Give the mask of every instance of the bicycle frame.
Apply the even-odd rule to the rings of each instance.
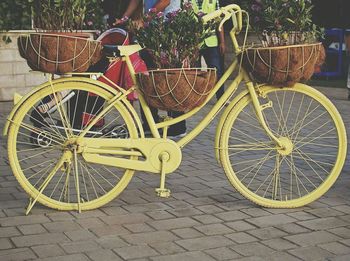
[[[253,83],[249,76],[244,69],[240,67],[239,72],[233,81],[227,88],[221,98],[217,102],[206,116],[184,137],[177,141],[178,146],[182,148],[202,132],[211,122],[237,90],[240,83],[244,81],[247,88],[248,92],[252,98],[254,107],[259,121],[266,132],[276,143],[279,147],[283,147],[280,141],[269,129],[265,122],[262,111],[269,104],[261,106]],[[131,88],[136,89],[139,95],[140,105],[144,113],[152,134],[154,138],[160,138],[160,134],[158,130],[159,129],[167,130],[168,127],[189,118],[201,110],[228,79],[236,70],[238,65],[238,59],[234,60],[217,83],[203,104],[192,110],[187,112],[176,118],[157,123],[154,120],[151,111],[142,94],[137,83],[135,72],[131,63],[129,56],[125,56],[124,58],[131,73],[132,78],[135,85]],[[231,30],[230,35],[236,54],[241,52],[235,36],[235,30]],[[166,131],[163,131],[163,135],[166,135]],[[218,131],[216,135],[221,134]],[[218,140],[219,136],[215,138]]]

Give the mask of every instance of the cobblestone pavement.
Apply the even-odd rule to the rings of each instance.
[[[184,149],[183,162],[178,170],[167,178],[168,187],[173,191],[171,198],[162,199],[155,196],[154,189],[159,183],[159,178],[155,175],[137,173],[128,187],[119,197],[100,209],[81,213],[56,211],[37,204],[28,217],[23,214],[28,201],[27,196],[19,186],[8,165],[5,139],[1,136],[0,185],[0,260],[99,260],[152,260],[157,261],[168,260],[285,260],[350,260],[350,167],[349,158],[339,179],[330,191],[320,199],[306,207],[294,209],[267,209],[259,207],[241,197],[229,184],[215,158],[213,146],[214,144],[215,122],[194,141]],[[329,96],[339,109],[350,133],[350,101],[346,100],[347,93],[345,89],[318,88]],[[0,126],[2,130],[11,103],[0,103]]]

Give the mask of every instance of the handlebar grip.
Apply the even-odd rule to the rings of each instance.
[[[222,12],[220,9],[218,10],[217,10],[208,14],[204,15],[202,18],[203,22],[205,23],[216,18],[221,16]]]

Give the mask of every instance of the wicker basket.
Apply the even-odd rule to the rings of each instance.
[[[312,44],[294,45],[274,47],[268,47],[248,48],[241,54],[243,61],[242,65],[253,77],[257,82],[280,86],[291,86],[298,82],[302,82],[311,78],[315,70],[315,66],[319,66],[324,62],[325,56],[325,50],[321,43]]]
[[[23,35],[18,38],[18,45],[21,56],[26,59],[28,64],[31,69],[51,73],[61,74],[71,72],[86,72],[89,66],[97,62],[101,57],[101,52],[102,48],[100,42],[89,39],[86,37],[52,33],[33,33],[28,35]]]
[[[215,85],[217,79],[216,74],[216,69],[205,69],[205,70],[198,68],[182,68],[178,69],[168,69],[152,70],[145,73],[137,74],[140,87],[148,104],[153,107],[164,110],[181,111],[188,111],[203,104],[203,103]]]

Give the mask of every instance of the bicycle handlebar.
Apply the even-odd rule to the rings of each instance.
[[[219,26],[219,27],[220,32],[223,25],[226,21],[232,17],[233,21],[234,30],[239,33],[242,29],[242,11],[240,7],[238,5],[234,4],[230,4],[206,15],[201,18],[205,22],[203,23],[209,22],[209,21],[222,16],[223,14],[224,16]]]

